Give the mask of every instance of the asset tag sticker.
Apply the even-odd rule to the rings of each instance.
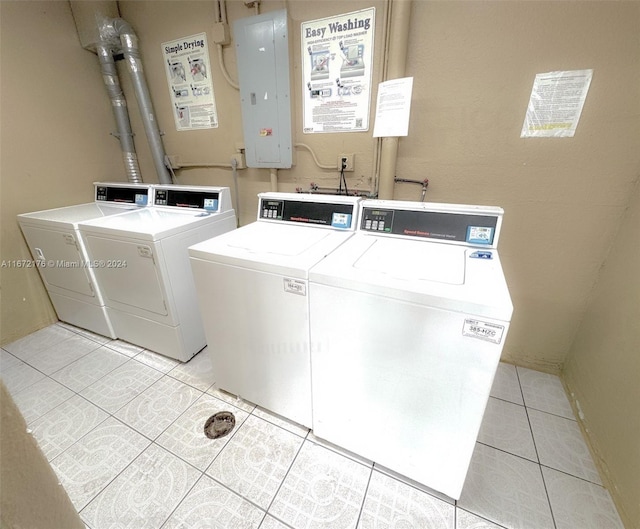
[[[306,296],[307,290],[307,286],[305,281],[297,280],[296,279],[284,278],[284,291],[290,293]]]
[[[505,326],[484,322],[478,320],[466,319],[463,326],[462,334],[465,336],[477,338],[497,344],[501,343],[504,334]]]

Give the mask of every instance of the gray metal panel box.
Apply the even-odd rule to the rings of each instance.
[[[290,168],[292,164],[292,145],[291,90],[289,70],[289,38],[286,9],[237,20],[234,24],[234,36],[236,47],[246,161],[248,167],[269,168]]]

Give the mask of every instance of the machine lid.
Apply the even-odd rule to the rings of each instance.
[[[110,203],[101,203],[93,202],[88,203],[22,214],[18,215],[19,222],[25,224],[31,224],[48,225],[62,227],[72,227],[81,222],[136,210],[136,206],[131,204],[121,205],[114,205]]]
[[[279,229],[266,231],[264,237],[256,237],[256,233],[249,233],[245,230],[241,230],[236,237],[231,238],[228,244],[229,247],[243,250],[250,253],[259,254],[270,254],[280,256],[296,256],[303,253],[330,235],[326,230],[307,230],[294,226],[283,226]]]
[[[282,223],[301,225],[312,227],[354,231],[357,226],[358,210],[358,204],[361,199],[356,197],[325,195],[313,195],[297,193],[263,193],[259,195],[258,216],[258,221]]]
[[[376,295],[439,308],[505,320],[509,320],[513,309],[497,250],[487,250],[416,239],[375,236],[359,231],[309,271],[309,283],[329,286],[370,295]]]
[[[430,281],[455,285],[463,285],[465,278],[465,249],[461,247],[438,244],[426,244],[421,241],[415,241],[386,238],[376,238],[375,242],[352,264],[355,268],[387,275],[397,279],[419,281]]]
[[[161,238],[207,223],[214,223],[234,215],[233,210],[220,214],[211,215],[199,210],[186,210],[182,208],[171,208],[167,209],[152,207],[138,209],[122,215],[115,215],[108,217],[79,223],[80,232],[103,234],[126,237],[137,237],[152,240]]]
[[[298,278],[307,278],[308,270],[352,236],[354,232],[350,231],[318,229],[314,227],[302,226],[295,224],[284,224],[261,222],[256,222],[194,245],[189,248],[189,257],[216,263],[242,267],[253,270],[286,275]]]

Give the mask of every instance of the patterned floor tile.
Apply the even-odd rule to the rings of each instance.
[[[507,364],[502,362],[499,363],[490,394],[493,397],[508,401],[517,404],[524,405],[524,402],[515,365]]]
[[[248,401],[219,389],[214,385],[207,390],[207,394],[215,397],[249,413],[251,413],[256,409],[256,405]]]
[[[209,467],[206,473],[247,499],[266,510],[272,501],[303,442],[302,438],[264,420],[251,415],[242,425]]]
[[[193,404],[172,424],[156,439],[156,443],[164,447],[202,471],[206,469],[227,443],[232,438],[232,434],[216,439],[208,439],[204,433],[204,427],[206,420],[214,414],[223,411],[231,411],[235,416],[237,430],[248,417],[247,413],[207,394],[205,394]]]
[[[346,529],[355,527],[364,497],[371,470],[367,467],[309,441],[305,441],[278,493],[269,511],[273,516],[297,529]]]
[[[85,329],[80,328],[64,322],[59,321],[55,324],[90,339],[102,345],[106,344],[112,340],[110,337],[104,336]]]
[[[82,437],[95,428],[107,418],[108,414],[79,395],[75,395],[35,421],[30,425],[34,435],[40,447],[49,461],[53,459]]]
[[[52,346],[69,338],[75,336],[74,332],[54,324],[44,328],[2,347],[16,357],[21,358],[26,355],[31,355],[49,348]]]
[[[93,529],[157,529],[167,520],[173,511],[194,485],[200,474],[197,470],[160,447],[152,444],[120,474],[80,512],[82,519]]]
[[[290,527],[284,524],[278,520],[267,514],[259,528],[260,529],[290,529]]]
[[[166,374],[180,363],[176,360],[148,350],[144,350],[135,356],[135,360],[140,362]]]
[[[35,369],[21,360],[18,360],[2,371],[1,376],[4,383],[10,393],[14,395],[28,387],[45,378],[46,375]]]
[[[488,401],[478,438],[479,442],[534,461],[538,462],[536,451],[526,410],[523,406],[491,397]]]
[[[83,390],[81,394],[95,404],[108,411],[114,413],[144,391],[156,381],[163,376],[159,371],[135,361],[130,360],[114,370]]]
[[[25,353],[23,360],[33,367],[48,375],[53,373],[90,353],[92,351],[100,347],[100,344],[77,334],[73,334],[72,336],[44,350],[37,350],[29,353]]]
[[[173,377],[202,391],[205,391],[211,387],[215,380],[212,365],[206,347],[185,363],[180,363],[169,372],[169,376]]]
[[[584,529],[625,529],[608,491],[599,485],[588,482],[548,468],[543,467],[542,469],[549,496],[552,509],[556,523],[557,529],[573,529],[577,528]]]
[[[579,426],[576,421],[535,410],[529,410],[529,416],[533,433],[541,464],[590,481],[597,484],[602,484],[601,480]]]
[[[301,437],[305,437],[309,433],[309,429],[299,424],[257,406],[252,412],[252,414],[263,419],[284,429]]]
[[[18,365],[21,361],[19,358],[13,355],[4,349],[0,349],[0,373],[13,366]]]
[[[120,340],[112,340],[105,344],[108,347],[120,353],[132,358],[138,355],[145,348]]]
[[[558,415],[566,418],[575,419],[571,406],[561,381],[559,377],[549,374],[521,367],[517,367],[517,371],[522,389],[523,394],[526,407],[535,409]]]
[[[46,377],[12,396],[14,400],[25,420],[28,424],[39,418],[73,396],[74,392],[50,378]]]
[[[152,440],[159,435],[203,393],[196,389],[170,377],[163,377],[148,388],[114,414],[125,423]]]
[[[66,450],[52,461],[52,466],[77,510],[81,510],[114,478],[149,445],[150,441],[117,420],[111,417],[99,425],[79,441]]]
[[[81,391],[115,369],[129,360],[127,356],[120,354],[109,348],[102,346],[63,368],[52,374],[51,377],[76,392]]]
[[[176,509],[162,529],[257,529],[265,514],[265,513],[244,499],[230,491],[207,476],[203,476]]]
[[[555,529],[539,465],[518,457],[478,443],[475,449],[467,477],[458,506],[483,518],[512,529]]]
[[[461,509],[457,508],[456,511],[456,529],[503,529],[503,527]]]
[[[362,511],[358,525],[358,529],[392,529],[400,527],[412,527],[424,529],[454,529],[454,506],[398,481],[384,474],[374,471],[367,490]]]

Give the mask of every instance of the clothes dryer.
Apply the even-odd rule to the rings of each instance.
[[[232,232],[190,247],[189,252],[209,345],[207,350],[211,357],[217,386],[307,427],[311,426],[311,388],[308,295],[308,270],[353,235],[357,221],[359,199],[355,197],[282,193],[259,194],[258,216],[257,221]]]
[[[313,430],[316,435],[456,499],[461,492],[512,315],[512,305],[497,250],[503,212],[501,208],[388,201],[367,200],[362,202],[360,224],[356,234],[309,271],[310,330],[313,401]]]
[[[60,320],[105,336],[116,338],[94,271],[98,264],[89,260],[85,245],[77,226],[80,222],[123,213],[148,205],[152,199],[150,185],[125,183],[94,183],[95,202],[21,214],[17,218],[33,259],[32,264],[37,267],[52,304]]]
[[[129,214],[80,223],[79,228],[86,242],[89,258],[94,261],[113,264],[95,269],[97,279],[103,292],[108,313],[118,338],[181,361],[187,361],[207,344],[197,303],[194,283],[190,268],[187,247],[236,228],[236,216],[231,204],[229,188],[223,187],[185,186],[153,186],[154,206],[136,211]]]

